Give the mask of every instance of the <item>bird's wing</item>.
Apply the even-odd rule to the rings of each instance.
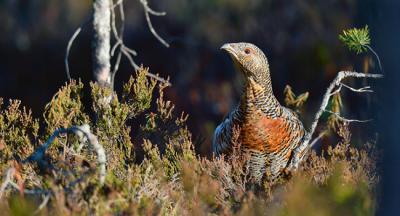
[[[238,119],[237,118],[237,109],[236,109],[230,113],[224,120],[215,130],[212,143],[213,153],[217,156],[222,153],[227,152],[227,150],[231,148],[232,139],[234,126]]]
[[[299,117],[297,113],[290,109],[285,107],[283,107],[284,114],[283,115],[283,116],[287,121],[291,131],[295,133],[291,135],[295,138],[293,141],[295,144],[296,145],[292,147],[297,147],[297,146],[304,137],[306,135],[306,131],[302,123],[299,119]]]

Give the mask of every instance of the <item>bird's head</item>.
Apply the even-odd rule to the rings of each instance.
[[[269,67],[267,58],[264,54],[258,47],[253,44],[249,43],[239,42],[241,43],[226,43],[220,48],[228,52],[236,66],[239,68],[246,78],[252,78],[255,80],[262,81],[269,78]]]

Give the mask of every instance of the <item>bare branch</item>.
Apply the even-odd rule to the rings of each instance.
[[[118,54],[114,66],[112,74],[111,83],[114,83],[115,76],[119,68],[120,63],[122,55],[126,57],[131,65],[135,70],[139,70],[139,66],[135,62],[132,57],[137,55],[136,51],[130,48],[125,45],[123,40],[124,28],[125,17],[123,5],[123,0],[119,0],[117,3],[113,4],[111,11],[111,25],[113,34],[116,40],[116,42],[113,46],[111,50],[111,56],[114,56],[118,48]],[[167,13],[161,12],[157,12],[149,8],[146,1],[141,0],[142,5],[144,5],[145,11],[153,15],[162,16]],[[159,81],[168,84],[166,85],[171,85],[170,82],[154,74],[148,72],[147,75],[148,76]],[[119,10],[120,18],[121,25],[119,31],[117,30],[116,19],[116,14],[114,10],[118,6]],[[150,22],[151,29],[153,29]],[[157,33],[154,33],[158,36],[159,37]]]
[[[82,30],[92,19],[92,17],[90,17],[86,19],[86,20],[81,26],[77,28],[69,40],[67,45],[66,52],[65,56],[64,61],[67,77],[69,79],[71,79],[70,71],[69,67],[69,63],[68,61],[70,50],[75,40]]]
[[[347,85],[343,83],[341,83],[341,86],[343,86],[347,88],[352,91],[361,93],[362,92],[373,92],[373,89],[372,91],[370,86],[366,86],[358,89],[356,89]]]
[[[120,4],[122,4],[123,0],[118,0],[118,2],[116,2],[116,3],[112,5],[112,9],[113,9],[119,5]]]
[[[166,12],[159,12],[155,11],[149,7],[147,6],[147,9],[150,14],[156,16],[165,16],[166,14]],[[147,5],[147,1],[146,0],[146,5]]]
[[[0,188],[0,200],[2,197],[4,192],[7,187],[12,181],[12,177],[13,177],[15,172],[15,168],[12,167],[7,170],[6,175],[2,184]]]
[[[97,154],[97,161],[99,165],[100,184],[104,184],[106,173],[106,155],[103,146],[99,144],[98,140],[96,136],[90,132],[90,126],[86,124],[81,126],[73,126],[69,128],[61,128],[55,131],[45,143],[41,146],[29,157],[23,161],[23,163],[37,161],[35,162],[41,161],[45,153],[45,152],[57,137],[61,134],[70,132],[74,133],[80,137],[81,141],[88,141],[90,147],[94,149]]]
[[[162,38],[161,38],[155,30],[153,26],[150,18],[150,14],[158,16],[163,16],[167,14],[164,12],[157,12],[151,9],[148,5],[148,4],[147,0],[140,0],[140,1],[143,6],[146,19],[148,26],[151,32],[157,40],[159,40],[162,44],[168,48],[170,45]]]
[[[333,93],[338,93],[343,85],[342,80],[349,77],[360,78],[375,78],[373,79],[383,78],[383,75],[379,74],[368,74],[356,72],[348,71],[341,71],[331,83],[327,89],[326,93],[325,93],[320,107],[318,111],[315,116],[314,120],[312,123],[310,128],[303,141],[294,151],[294,155],[288,167],[288,168],[293,170],[297,169],[299,165],[303,160],[311,147],[310,142],[317,126],[322,115],[326,110],[326,108]],[[364,92],[369,89],[365,87],[363,90],[359,90],[355,92]],[[336,86],[339,86],[335,92],[334,90]],[[340,117],[344,120],[350,120]],[[353,90],[353,88],[350,89]]]
[[[70,129],[79,136],[79,131],[83,133],[86,137],[88,140],[89,145],[92,147],[97,154],[97,159],[99,166],[100,184],[103,184],[105,180],[106,174],[106,163],[107,163],[105,151],[103,147],[98,141],[97,137],[90,131],[90,126],[86,124],[84,125],[71,127]]]
[[[45,197],[44,197],[42,202],[39,206],[35,211],[34,214],[36,214],[40,212],[40,210],[42,210],[47,204],[50,199],[51,194],[49,192],[46,196],[45,194]]]
[[[320,133],[317,137],[312,140],[310,144],[310,148],[311,148],[321,139],[322,139],[323,136],[325,136],[325,133]]]
[[[140,69],[139,68],[139,67],[134,61],[130,54],[130,53],[123,49],[121,49],[121,52],[126,56],[130,63],[132,67],[136,70]]]
[[[68,60],[71,47],[75,39],[79,34],[80,33],[82,28],[80,26],[74,33],[70,39],[67,46],[64,62],[65,64],[65,66],[67,77],[70,81],[71,78],[69,69],[69,65]]]
[[[363,45],[366,47],[373,53],[376,58],[378,62],[379,67],[381,72],[383,72],[383,71],[380,59],[378,55],[374,50],[373,48],[368,45]]]
[[[330,96],[332,96],[340,92],[343,86],[342,83],[340,83],[337,89],[331,93],[330,92]]]
[[[167,86],[171,86],[172,85],[169,81],[158,76],[154,74],[147,72],[147,73],[146,75],[156,80],[166,84]]]
[[[363,123],[371,121],[372,119],[365,120],[349,119],[346,118],[341,116],[339,113],[328,110],[323,110],[326,112],[330,113],[334,115],[339,119],[346,122],[359,122]]]

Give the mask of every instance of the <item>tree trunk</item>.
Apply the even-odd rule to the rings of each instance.
[[[92,42],[93,68],[94,77],[95,81],[99,83],[99,85],[106,87],[111,87],[111,80],[110,57],[110,47],[111,17],[111,0],[94,0],[93,6],[94,10],[93,17],[94,37]]]

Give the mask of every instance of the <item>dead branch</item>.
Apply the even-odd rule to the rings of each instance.
[[[56,138],[60,135],[66,133],[73,133],[77,135],[82,141],[88,141],[89,146],[96,152],[97,156],[97,160],[99,168],[99,181],[101,185],[104,183],[106,174],[106,162],[107,164],[106,155],[103,146],[99,143],[97,138],[90,130],[90,126],[86,124],[81,126],[73,126],[69,128],[61,128],[55,131],[45,143],[41,146],[29,157],[23,161],[23,163],[30,162],[36,162],[41,161],[46,151]]]
[[[70,50],[75,40],[85,26],[90,22],[92,18],[91,17],[87,19],[86,20],[82,25],[77,28],[69,40],[67,45],[66,52],[65,56],[64,61],[67,77],[70,81],[71,78],[69,66],[69,62],[68,62]]]
[[[373,53],[376,58],[377,59],[379,68],[382,73],[383,71],[383,70],[380,59],[378,55],[374,50],[373,48],[372,50],[372,47],[368,45],[363,45],[366,47]]]
[[[131,65],[137,71],[139,67],[132,58],[137,55],[136,51],[131,49],[125,45],[123,38],[124,31],[125,15],[123,5],[123,0],[120,0],[114,4],[111,9],[111,26],[113,35],[116,41],[111,50],[111,56],[115,56],[117,50],[118,50],[112,73],[111,82],[113,86],[116,73],[117,73],[121,61],[122,55],[126,57]],[[157,12],[151,9],[148,5],[147,0],[142,0],[140,1],[143,6],[145,13],[147,22],[151,32],[161,43],[167,47],[170,45],[164,41],[157,33],[152,26],[151,21],[149,15],[150,14],[157,16],[163,16],[167,14],[164,12]],[[146,75],[158,81],[165,83],[170,86],[172,84],[167,80],[162,78],[157,75],[148,72]],[[119,16],[121,24],[118,32],[117,28],[117,23],[116,14],[115,10],[118,6],[119,12]]]
[[[314,120],[311,125],[311,126],[302,143],[295,149],[293,153],[293,157],[288,166],[289,170],[296,170],[301,162],[305,159],[308,154],[308,151],[312,148],[310,147],[316,143],[314,142],[310,142],[312,138],[321,117],[323,113],[327,111],[326,108],[332,95],[339,93],[343,86],[355,92],[372,92],[368,86],[360,89],[355,89],[346,85],[342,83],[342,80],[349,77],[360,78],[371,78],[378,79],[384,76],[380,74],[368,74],[356,72],[348,71],[341,71],[331,83],[327,89],[326,93],[325,93],[320,107],[318,111],[315,116]],[[353,120],[344,118],[338,115],[341,119],[350,122],[355,121],[362,122],[362,120]],[[332,114],[337,114],[336,112]]]
[[[318,141],[322,139],[323,136],[325,136],[325,133],[323,132],[321,133],[317,136],[317,137],[312,140],[310,144],[310,148],[312,148]]]
[[[4,192],[7,187],[12,181],[12,177],[13,177],[15,172],[15,168],[12,167],[7,170],[6,175],[2,184],[0,188],[0,200],[2,197]]]
[[[350,123],[351,122],[358,122],[363,123],[371,121],[373,119],[364,120],[352,119],[348,119],[340,115],[339,113],[328,110],[324,110],[324,111],[332,114],[336,116],[339,120]]]
[[[148,6],[148,1],[146,0],[140,0],[141,3],[144,9],[144,11],[147,23],[149,28],[151,32],[158,41],[159,39],[160,43],[161,43],[168,48],[170,45],[161,37],[158,34],[155,30],[153,26],[150,18],[150,14],[156,16],[165,16],[166,14],[166,12],[157,12],[152,9]]]
[[[39,206],[35,211],[33,214],[35,215],[37,214],[46,206],[50,199],[51,195],[49,192],[48,194],[44,195],[44,197],[42,202]]]
[[[70,39],[67,46],[64,62],[65,64],[65,66],[67,77],[70,81],[71,78],[69,69],[69,65],[68,60],[71,47],[75,39],[79,34],[80,33],[82,28],[80,26],[74,33]]]

